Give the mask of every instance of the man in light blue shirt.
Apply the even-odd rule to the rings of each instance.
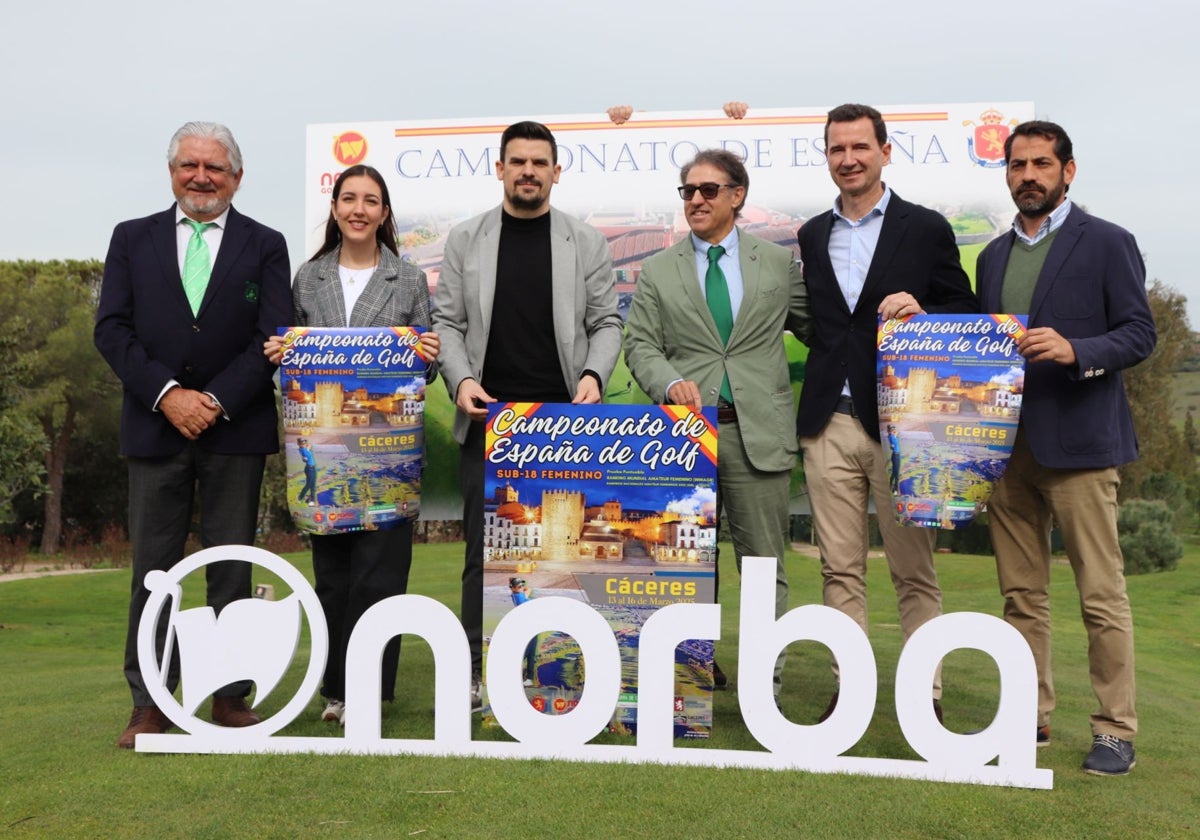
[[[904,200],[882,180],[883,168],[889,164],[891,147],[882,115],[870,106],[848,103],[829,112],[825,130],[826,154],[830,174],[839,191],[832,209],[807,220],[797,234],[814,325],[797,417],[797,426],[822,566],[824,604],[848,615],[867,633],[866,573],[868,538],[868,504],[873,500],[898,603],[901,631],[905,639],[927,621],[941,614],[941,596],[932,556],[932,531],[902,527],[891,514],[890,456],[881,444],[877,399],[876,335],[879,319],[900,318],[915,314],[977,312],[978,304],[962,268],[952,228],[939,213]],[[940,718],[940,671],[931,687],[934,710]],[[839,695],[835,692],[823,718],[833,713]]]

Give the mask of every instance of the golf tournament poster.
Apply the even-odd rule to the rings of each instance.
[[[946,529],[964,529],[981,510],[1008,464],[1020,416],[1025,364],[1015,345],[1026,329],[1025,315],[918,315],[881,322],[878,333],[878,374],[877,385],[880,437],[888,463],[895,517],[901,524]]]
[[[421,476],[424,453],[424,420],[427,362],[418,345],[421,329],[410,327],[334,328],[288,327],[279,331],[285,338],[280,374],[289,508],[298,529],[317,535],[390,528],[417,517],[421,506]]]
[[[650,405],[578,405],[539,403],[497,403],[489,406],[484,461],[484,648],[501,617],[532,599],[555,596],[586,602],[606,619],[617,641],[621,660],[621,688],[610,730],[627,734],[636,733],[638,640],[640,627],[658,608],[675,603],[713,603],[716,542],[717,423],[714,408]],[[529,642],[522,667],[526,695],[534,708],[547,714],[566,714],[578,704],[586,677],[578,644],[565,633],[543,632]],[[691,640],[676,648],[674,733],[677,738],[707,738],[710,733],[713,647],[711,640]],[[486,702],[484,724],[497,725]]]

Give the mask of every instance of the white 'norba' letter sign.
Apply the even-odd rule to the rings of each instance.
[[[316,691],[327,654],[327,632],[320,606],[307,580],[284,559],[256,547],[224,546],[197,552],[166,572],[147,575],[146,585],[152,591],[139,628],[139,654],[147,686],[156,704],[185,734],[142,734],[136,740],[137,751],[163,753],[263,753],[394,754],[663,764],[840,773],[1044,789],[1053,787],[1053,771],[1036,767],[1036,673],[1031,651],[1018,633],[1001,619],[978,613],[952,613],[931,620],[910,637],[898,660],[895,691],[898,722],[909,744],[922,761],[843,756],[865,733],[875,707],[876,666],[871,646],[859,627],[841,612],[819,605],[803,605],[773,619],[775,559],[746,557],[743,561],[739,663],[739,707],[749,730],[766,753],[677,746],[672,736],[674,648],[685,639],[719,639],[720,605],[676,604],[660,609],[642,628],[638,659],[639,723],[634,746],[588,744],[610,721],[619,693],[620,665],[616,641],[602,617],[584,603],[561,597],[542,597],[504,616],[492,637],[485,679],[496,719],[517,742],[472,742],[469,700],[470,658],[466,636],[452,610],[420,594],[393,596],[371,607],[356,625],[349,644],[346,681],[347,714],[344,737],[294,737],[275,734],[299,715]],[[422,636],[433,652],[436,708],[434,740],[381,738],[380,669],[384,645],[398,633]],[[1000,674],[1000,692],[993,722],[977,734],[958,734],[945,729],[934,716],[928,693],[936,666],[951,650],[979,649],[993,658]],[[825,722],[804,726],[785,719],[772,696],[773,666],[780,649],[802,639],[827,645],[840,663],[841,692],[836,710]],[[535,633],[566,632],[578,642],[588,665],[582,702],[566,715],[550,716],[534,711],[523,694],[520,663],[526,643]],[[256,706],[276,687],[295,655],[303,616],[311,629],[311,658],[298,692],[275,714],[251,728],[223,728],[195,717],[195,710],[213,689],[237,680],[254,680]],[[278,603],[250,599],[228,606],[217,619],[209,607],[179,609],[182,579],[208,563],[244,560],[273,572],[292,588],[292,594]],[[182,677],[182,704],[166,689],[164,672],[153,653],[155,625],[170,602],[166,657],[177,645]]]

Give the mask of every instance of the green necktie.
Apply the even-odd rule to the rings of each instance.
[[[733,327],[733,316],[726,278],[718,262],[726,250],[721,246],[711,246],[707,253],[709,264],[705,277],[705,292],[707,303],[723,343],[727,343]],[[734,404],[727,373],[723,378],[720,390],[720,399],[729,404]]]
[[[198,314],[211,274],[211,266],[210,251],[202,233],[214,223],[203,223],[188,219],[184,220],[192,227],[193,232],[186,249],[183,270],[183,287],[194,315]]]

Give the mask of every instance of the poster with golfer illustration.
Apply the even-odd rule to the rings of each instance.
[[[297,528],[308,533],[323,534],[391,528],[418,515],[421,505],[421,482],[424,451],[424,421],[427,362],[417,344],[421,329],[409,327],[351,328],[314,328],[292,327],[279,330],[286,339],[280,368],[282,411],[286,452],[288,505]]]
[[[1024,381],[1024,361],[1015,346],[1026,327],[1025,315],[919,315],[881,322],[878,334],[878,398],[880,438],[887,456],[894,515],[902,524],[947,529],[967,527],[986,502],[1007,465],[1019,421]]]

